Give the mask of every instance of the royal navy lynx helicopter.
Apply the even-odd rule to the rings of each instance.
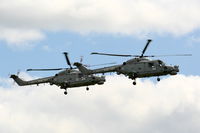
[[[11,75],[10,78],[14,79],[14,81],[20,86],[33,85],[37,84],[36,85],[43,83],[48,83],[51,85],[55,85],[60,86],[60,88],[65,90],[64,93],[66,96],[67,92],[67,88],[79,87],[83,86],[87,86],[85,90],[89,90],[88,86],[97,84],[100,85],[104,84],[105,80],[105,78],[104,76],[98,77],[100,76],[94,76],[93,74],[85,75],[81,72],[73,68],[72,67],[70,61],[68,57],[68,53],[64,52],[64,56],[65,54],[66,61],[70,68],[64,68],[46,69],[27,69],[27,71],[46,71],[63,70],[53,76],[42,78],[37,79],[28,81],[25,81],[21,79],[16,75]]]
[[[191,56],[191,54],[186,54],[166,55],[144,55],[147,48],[152,40],[150,39],[148,39],[146,44],[143,50],[141,55],[128,55],[116,54],[100,53],[94,52],[90,54],[102,55],[111,56],[130,57],[135,57],[131,59],[126,61],[119,65],[113,65],[113,66],[96,69],[90,70],[85,67],[80,63],[77,62],[73,64],[76,66],[77,66],[80,71],[85,74],[108,73],[106,72],[115,72],[118,74],[123,74],[129,78],[133,80],[134,80],[133,85],[136,85],[136,78],[152,77],[156,76],[157,77],[157,81],[161,81],[160,80],[159,76],[168,75],[176,75],[179,71],[179,66],[175,65],[176,66],[167,66],[163,61],[159,60],[151,60],[146,57],[150,57],[167,56]]]

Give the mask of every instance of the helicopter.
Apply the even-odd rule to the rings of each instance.
[[[114,54],[102,53],[94,52],[90,53],[93,55],[104,55],[109,56],[128,57],[133,57],[133,58],[126,61],[121,64],[107,67],[90,70],[85,67],[80,63],[79,62],[75,62],[74,64],[82,73],[87,74],[106,73],[111,72],[115,72],[119,75],[120,74],[122,74],[133,80],[133,85],[136,85],[136,78],[154,77],[156,76],[157,77],[157,81],[160,81],[160,77],[158,76],[171,75],[176,75],[179,71],[179,66],[175,65],[176,66],[170,66],[166,65],[163,61],[158,59],[156,60],[151,60],[146,57],[151,57],[170,56],[191,56],[191,54],[186,54],[166,55],[144,55],[149,45],[152,40],[150,39],[148,39],[146,44],[143,50],[141,55],[134,55]]]
[[[58,73],[57,73],[53,76],[41,78],[35,79],[36,80],[25,81],[21,79],[16,75],[11,75],[10,78],[12,78],[19,86],[34,85],[38,85],[42,83],[48,83],[51,85],[56,85],[65,90],[63,94],[67,95],[67,89],[70,88],[76,87],[87,86],[85,90],[89,90],[89,88],[88,86],[97,84],[100,85],[104,84],[105,80],[105,77],[103,76],[96,76],[92,74],[86,75],[72,67],[71,63],[68,57],[68,53],[66,52],[62,53],[64,54],[66,59],[67,65],[69,65],[69,68],[64,68],[46,69],[27,69],[27,71],[48,71],[63,70]]]

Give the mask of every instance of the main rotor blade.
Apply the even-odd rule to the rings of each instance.
[[[147,48],[152,40],[150,38],[149,40],[148,38],[147,43],[142,52],[141,56],[142,58]]]
[[[146,55],[142,57],[161,57],[174,56],[192,56],[192,54],[170,54],[172,55],[168,54],[170,55]]]
[[[68,57],[68,53],[67,52],[63,52],[63,53],[65,56],[67,63],[70,67],[71,70],[72,68],[70,61]]]
[[[93,52],[90,54],[102,55],[111,56],[115,56],[128,57],[139,57],[139,55],[132,55],[118,54],[113,54],[103,53]]]
[[[115,56],[128,57],[141,57],[139,58],[144,57],[163,57],[167,56],[165,57],[170,56],[192,56],[192,54],[178,54],[164,55],[144,55],[146,56],[142,55],[144,56],[136,55],[128,55],[118,54],[114,54],[100,53],[94,52],[90,54],[102,55],[111,56]]]
[[[53,71],[67,69],[65,68],[57,68],[53,69],[28,69],[25,71]]]
[[[152,55],[142,56],[145,57],[161,57],[174,56],[192,56],[192,54],[173,54],[169,55]]]
[[[98,66],[107,65],[116,64],[116,62],[112,62],[110,63],[106,63],[93,65],[85,65],[83,66],[90,67]]]

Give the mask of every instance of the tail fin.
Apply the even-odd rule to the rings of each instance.
[[[20,86],[28,85],[26,81],[24,81],[17,76],[15,75],[11,75],[10,78],[11,78]]]
[[[92,74],[92,71],[83,66],[81,63],[75,62],[74,65],[75,66],[84,74]]]

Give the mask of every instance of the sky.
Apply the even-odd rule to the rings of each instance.
[[[200,93],[200,64],[199,60],[200,38],[200,1],[196,0],[96,0],[75,0],[71,1],[67,0],[54,0],[50,1],[46,0],[0,0],[0,58],[1,62],[0,77],[0,132],[4,133],[47,132],[57,133],[94,132],[114,132],[119,133],[123,132],[154,133],[165,133],[169,132],[174,133],[199,132],[200,101],[199,97]],[[89,92],[86,92],[84,87],[69,89],[69,95],[65,97],[59,87],[47,85],[21,87],[17,86],[9,76],[20,71],[19,76],[26,80],[53,75],[57,72],[25,72],[29,68],[53,68],[68,67],[62,53],[66,51],[69,55],[71,62],[78,62],[83,55],[83,63],[92,65],[112,62],[121,63],[131,58],[111,57],[90,55],[91,52],[102,52],[122,54],[140,54],[148,38],[153,40],[145,53],[146,55],[179,54],[192,54],[192,56],[186,57],[165,57],[159,58],[169,65],[179,65],[180,71],[178,75],[161,77],[161,81],[157,83],[154,78],[137,79],[137,86],[132,86],[132,81],[122,75],[108,74],[104,85],[99,85],[91,86]]]

